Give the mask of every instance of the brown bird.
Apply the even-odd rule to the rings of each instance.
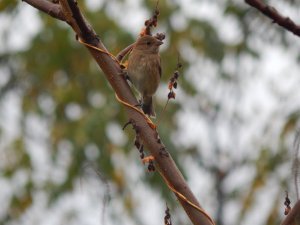
[[[128,59],[127,72],[130,80],[135,87],[141,95],[142,99],[141,102],[144,113],[152,117],[155,117],[155,113],[152,100],[152,97],[155,93],[158,87],[160,81],[161,75],[161,62],[159,52],[159,47],[163,42],[149,35],[146,35],[139,38],[136,42]]]

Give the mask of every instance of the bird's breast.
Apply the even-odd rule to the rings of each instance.
[[[132,54],[128,61],[128,74],[133,84],[140,93],[145,96],[151,96],[154,94],[158,87],[160,79],[160,59],[158,54]]]

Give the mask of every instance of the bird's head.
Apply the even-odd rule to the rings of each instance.
[[[159,46],[163,44],[163,42],[152,36],[147,35],[140,37],[136,42],[134,48],[135,49],[144,51],[148,53],[158,53],[159,49]]]

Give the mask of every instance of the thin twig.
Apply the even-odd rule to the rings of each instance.
[[[257,9],[262,12],[262,13],[268,17],[273,20],[274,23],[276,23],[281,26],[287,30],[300,37],[300,26],[296,24],[288,17],[286,17],[280,14],[275,8],[264,3],[260,0],[245,0],[246,3]]]

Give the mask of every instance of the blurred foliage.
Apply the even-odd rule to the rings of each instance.
[[[9,160],[1,165],[1,175],[6,179],[12,179],[20,171],[25,171],[29,178],[24,185],[22,191],[11,198],[7,215],[0,218],[0,225],[19,219],[33,203],[34,193],[38,190],[46,190],[49,197],[49,205],[74,188],[74,181],[79,178],[82,171],[86,164],[95,164],[99,170],[116,188],[116,194],[123,199],[123,203],[129,214],[138,224],[142,224],[135,212],[134,199],[131,199],[129,181],[126,176],[126,167],[112,159],[117,155],[123,154],[128,158],[134,156],[133,161],[139,160],[138,152],[133,148],[134,133],[128,127],[124,133],[126,137],[120,144],[111,137],[107,128],[117,123],[119,131],[128,120],[123,108],[116,100],[113,92],[101,72],[84,47],[75,41],[75,35],[69,27],[45,14],[39,13],[42,26],[25,50],[17,51],[2,51],[0,57],[0,67],[7,72],[8,79],[0,88],[1,105],[10,93],[18,93],[21,99],[21,114],[17,137],[4,146],[3,151]],[[180,57],[184,66],[179,85],[183,94],[188,98],[194,99],[200,114],[214,122],[217,115],[222,113],[222,105],[197,88],[194,82],[185,77],[191,66],[200,57],[213,65],[220,72],[218,79],[225,83],[235,82],[235,78],[240,75],[224,71],[222,65],[228,56],[236,57],[237,65],[239,57],[246,56],[258,58],[261,53],[251,46],[249,39],[254,32],[264,40],[288,46],[286,31],[269,26],[270,21],[242,3],[228,0],[216,3],[223,11],[224,17],[231,16],[238,23],[242,35],[236,43],[228,43],[223,40],[218,29],[222,24],[215,25],[209,20],[184,16],[185,26],[179,29],[173,19],[183,12],[179,1],[160,1],[160,11],[159,24],[166,31],[168,45],[161,54],[163,66],[163,84],[167,83],[176,66],[178,53],[184,48],[192,48],[196,57],[190,61],[184,56]],[[269,146],[262,147],[259,156],[253,160],[243,159],[238,164],[233,163],[227,171],[223,171],[211,162],[203,160],[201,150],[194,146],[183,149],[171,137],[178,127],[175,114],[185,106],[175,100],[170,103],[159,128],[162,139],[181,169],[186,174],[180,162],[183,157],[191,156],[199,163],[199,167],[209,170],[216,181],[221,173],[228,176],[232,169],[244,165],[254,165],[255,174],[246,192],[235,190],[229,193],[219,188],[219,196],[225,195],[230,200],[243,199],[238,221],[240,224],[255,203],[255,195],[265,184],[267,177],[271,176],[288,159],[285,139],[293,133],[299,120],[299,112],[290,112],[282,129],[277,151],[272,151]],[[57,182],[47,176],[42,184],[35,182],[33,176],[35,170],[28,139],[40,138],[28,122],[33,116],[47,123],[44,128],[49,134],[46,143],[47,148],[50,152],[50,160],[54,166],[59,164],[61,152],[68,147],[70,151],[70,162],[66,164],[67,176],[61,181]],[[90,10],[84,1],[79,1],[80,7],[109,50],[115,54],[133,42],[136,37],[117,20],[109,11],[110,5],[114,3],[122,4],[127,1],[104,1],[103,6],[96,10]],[[159,176],[145,174],[140,179],[152,188],[174,208],[177,204]],[[18,13],[25,4],[17,1],[0,1],[0,10],[3,15],[13,15]],[[284,198],[277,198],[265,224],[278,224],[276,213]],[[272,30],[271,34],[250,24],[260,16],[261,27]],[[151,13],[154,5],[154,1],[143,1],[142,7]],[[160,113],[165,103],[165,99],[158,99],[156,105]],[[96,148],[96,157],[91,156],[88,149],[92,146]],[[223,211],[217,219],[218,224],[223,224]],[[3,33],[2,46],[6,44],[5,32],[12,32],[8,29]],[[284,179],[280,181],[284,191],[288,181]],[[218,159],[220,150],[213,152]],[[216,199],[217,204],[226,204]],[[179,224],[189,224],[186,220]],[[289,4],[298,4],[295,0]],[[216,210],[222,210],[220,205]],[[200,101],[197,96],[202,96]],[[4,137],[2,130],[0,135]],[[202,105],[204,99],[206,103]]]

